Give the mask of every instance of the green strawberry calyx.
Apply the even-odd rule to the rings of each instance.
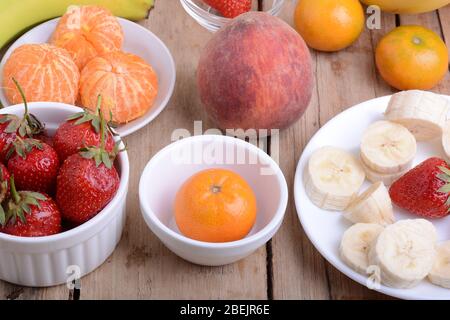
[[[120,140],[116,142],[112,151],[108,152],[105,148],[106,141],[106,137],[109,132],[108,126],[106,122],[103,118],[102,112],[100,112],[100,108],[102,99],[101,95],[99,95],[97,101],[97,113],[99,118],[100,130],[100,135],[101,141],[100,146],[91,146],[85,147],[80,149],[80,154],[83,158],[90,159],[94,159],[97,167],[103,164],[109,169],[111,169],[113,165],[115,159],[118,153],[126,150],[120,148],[121,142]]]
[[[101,129],[101,124],[103,121],[107,132],[115,136],[118,135],[114,129],[118,125],[112,121],[112,114],[110,110],[110,121],[105,121],[107,120],[103,118],[100,106],[97,102],[96,112],[94,113],[87,109],[84,109],[84,111],[76,113],[72,115],[67,118],[68,121],[74,121],[74,125],[79,125],[84,123],[89,122],[96,133],[100,133]]]
[[[31,206],[35,206],[40,208],[41,206],[39,201],[43,201],[48,200],[46,196],[38,192],[27,191],[23,191],[17,192],[15,185],[14,178],[12,175],[10,178],[10,199],[6,203],[6,208],[0,205],[0,223],[3,227],[10,222],[15,225],[17,218],[23,223],[26,224],[26,215],[31,213]]]
[[[442,181],[446,183],[443,186],[438,189],[438,192],[449,194],[450,192],[450,169],[446,167],[442,166],[438,166],[438,167],[441,172],[436,176]],[[450,212],[450,196],[446,199],[446,203],[445,203],[448,208],[447,212]]]
[[[6,159],[9,159],[14,153],[18,155],[24,159],[26,159],[27,155],[35,148],[43,151],[43,147],[42,142],[36,139],[29,138],[23,139],[19,137],[16,137],[12,144],[12,148],[9,149],[6,155]]]
[[[22,118],[19,118],[17,115],[7,114],[0,118],[0,124],[9,123],[5,130],[6,133],[14,133],[18,132],[19,136],[24,137],[32,137],[43,132],[44,130],[44,126],[34,115],[29,113],[27,102],[25,95],[21,87],[14,77],[12,79],[18,90],[22,98],[25,110]]]

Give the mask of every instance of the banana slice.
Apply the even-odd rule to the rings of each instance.
[[[411,219],[409,220],[402,220],[386,227],[380,234],[376,241],[369,251],[369,264],[378,266],[380,269],[381,280],[385,285],[396,288],[410,288],[415,286],[428,275],[432,268],[435,260],[436,253],[435,246],[437,234],[433,224],[426,220],[422,219]]]
[[[350,204],[343,214],[345,218],[354,223],[373,223],[383,225],[391,224],[395,221],[392,203],[387,189],[382,182],[377,182],[373,184],[364,192]]]
[[[380,224],[362,223],[356,223],[346,230],[343,235],[340,246],[340,256],[347,265],[359,273],[363,274],[367,274],[367,270],[369,265],[368,253],[372,244],[384,228]]]
[[[384,173],[379,173],[369,168],[361,161],[361,164],[365,172],[366,176],[366,177],[370,182],[375,183],[381,181],[385,186],[389,186],[397,180],[407,172],[408,172],[409,168],[404,171],[401,171],[397,173],[388,174]]]
[[[314,152],[310,159],[305,169],[304,178],[304,183],[306,192],[311,201],[317,206],[323,209],[340,211],[344,210],[357,195],[364,181],[365,177],[364,171],[356,158],[344,150],[337,148],[336,147],[323,147]]]
[[[425,141],[442,136],[442,129],[445,123],[448,111],[450,107],[450,102],[446,99],[438,95],[431,92],[416,90],[410,90],[397,93],[392,96],[388,105],[385,115],[386,119],[392,121],[399,123],[406,127],[415,137],[419,141]]]
[[[432,269],[428,277],[431,282],[442,287],[450,289],[450,241],[446,241],[438,245],[437,249],[437,253],[436,260]]]
[[[363,136],[361,142],[361,158],[363,163],[370,169],[376,172],[381,173],[391,174],[400,172],[410,168],[416,152],[416,141],[413,135],[403,126],[389,121],[378,121],[369,126]]]

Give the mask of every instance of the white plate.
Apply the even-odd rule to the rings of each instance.
[[[338,249],[342,235],[347,228],[352,224],[345,220],[340,213],[323,210],[315,206],[306,195],[303,183],[303,172],[309,158],[314,151],[323,146],[329,145],[339,147],[358,155],[360,140],[365,129],[373,122],[382,119],[390,97],[388,96],[367,101],[346,110],[329,121],[314,135],[304,150],[297,167],[294,185],[294,192],[296,207],[300,221],[307,235],[316,248],[332,265],[352,279],[363,285],[367,284],[367,277],[359,274],[348,267],[340,258]],[[424,279],[417,287],[410,289],[395,289],[382,285],[376,290],[388,295],[404,299],[450,299],[450,290],[436,286]],[[444,153],[438,140],[431,142],[419,142],[414,164],[415,165],[432,156],[444,157]],[[439,240],[450,240],[450,215],[445,218],[431,220],[437,229]],[[395,207],[395,215],[397,220],[418,217]],[[367,180],[362,188],[369,186]],[[445,97],[450,100],[450,96]]]
[[[117,128],[118,133],[122,136],[126,136],[138,130],[146,125],[156,117],[166,106],[173,92],[176,76],[175,63],[169,50],[161,40],[151,32],[138,24],[122,18],[118,18],[124,32],[124,41],[122,50],[139,56],[152,65],[158,76],[159,84],[159,90],[153,106],[148,112],[141,117]],[[0,66],[0,83],[2,83],[3,66],[11,54],[14,49],[24,44],[39,43],[47,43],[54,31],[59,18],[57,18],[41,24],[30,30],[13,43],[3,57]],[[3,90],[0,90],[0,100],[4,107],[11,105],[5,97]]]

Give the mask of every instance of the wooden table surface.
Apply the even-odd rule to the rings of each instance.
[[[397,25],[418,24],[432,29],[444,38],[450,46],[450,5],[432,13],[411,16],[382,14],[382,28],[378,30],[365,30],[357,42],[347,49],[333,54],[312,51],[316,81],[312,101],[304,116],[290,128],[280,133],[280,165],[288,182],[290,193],[289,203],[283,225],[273,239],[250,256],[234,264],[222,267],[203,267],[191,264],[174,255],[149,231],[140,213],[138,202],[138,183],[140,174],[148,160],[163,147],[170,143],[172,130],[183,127],[193,132],[193,120],[203,120],[204,130],[213,126],[202,109],[196,86],[196,69],[200,52],[212,35],[195,22],[183,9],[178,0],[158,0],[148,19],[140,23],[161,38],[172,52],[177,66],[177,82],[173,96],[167,108],[149,125],[125,139],[128,146],[131,165],[131,172],[126,225],[121,241],[112,256],[99,268],[81,280],[81,290],[74,294],[65,285],[41,289],[20,287],[0,281],[0,299],[223,299],[384,299],[389,298],[366,288],[349,279],[324,260],[308,239],[299,224],[292,195],[296,164],[308,140],[321,126],[338,113],[347,108],[363,101],[395,92],[377,74],[374,62],[374,48],[381,37]],[[280,17],[292,25],[292,17],[296,0],[287,0]],[[450,76],[448,72],[446,78],[433,91],[450,94]]]

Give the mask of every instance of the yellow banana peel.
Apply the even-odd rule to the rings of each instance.
[[[69,5],[97,5],[105,7],[112,11],[114,15],[133,20],[138,20],[146,18],[150,9],[152,8],[154,0],[0,0],[0,48],[27,29],[41,22],[63,15]]]
[[[369,5],[377,5],[384,11],[393,13],[406,14],[413,14],[426,12],[438,9],[450,3],[450,0],[361,0],[364,4]]]

